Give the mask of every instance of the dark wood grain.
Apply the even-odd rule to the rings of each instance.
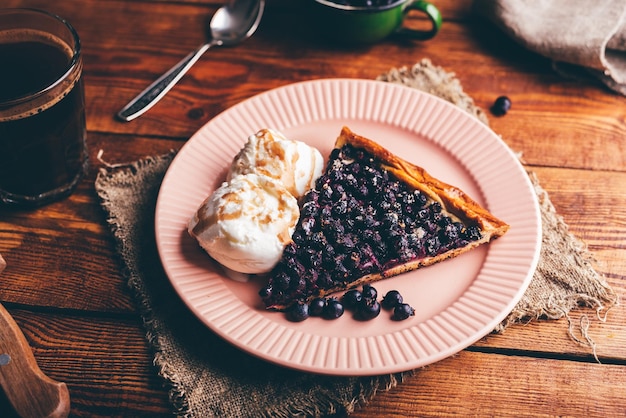
[[[614,407],[601,400],[609,392],[614,402],[624,402],[626,383],[623,378],[623,363],[598,364],[588,356],[568,356],[565,360],[553,358],[554,352],[567,353],[553,341],[551,350],[542,355],[521,349],[503,350],[501,354],[486,349],[492,345],[466,350],[458,355],[418,371],[404,383],[388,393],[379,394],[369,405],[359,410],[355,416],[410,416],[418,408],[425,408],[419,416],[483,415],[485,411],[496,416],[518,416],[521,406],[529,416],[537,416],[558,387],[561,403],[550,406],[566,416],[576,416],[587,411],[593,416],[611,416]],[[14,308],[13,314],[29,340],[43,371],[53,378],[67,382],[72,396],[73,416],[164,416],[168,414],[167,400],[153,369],[139,323],[128,319],[80,318],[64,315],[37,314]],[[539,324],[531,326],[531,333],[543,339],[535,348],[548,341],[549,334],[554,334]],[[487,340],[496,341],[501,336],[491,336]],[[71,347],[66,346],[66,340],[74,341]],[[511,370],[510,375],[502,370]]]
[[[135,315],[106,317],[72,314],[37,313],[8,307],[25,335],[43,372],[53,379],[65,382],[69,388],[72,408],[71,416],[91,417],[132,416],[171,416],[167,394],[152,364],[151,357],[139,319]],[[7,405],[0,404],[0,411],[6,410]]]
[[[112,116],[142,89],[204,40],[207,18],[221,5],[221,1],[181,0],[4,0],[3,7],[42,7],[68,18],[80,33],[84,52],[90,171],[70,198],[33,211],[0,210],[0,252],[8,264],[0,279],[0,299],[22,329],[43,372],[55,380],[67,382],[72,402],[71,417],[150,416],[172,416],[167,391],[155,370],[135,302],[121,272],[120,261],[92,184],[103,162],[120,163],[181,148],[194,132],[222,111],[258,93],[290,83],[319,78],[339,77],[372,79],[394,67],[409,66],[425,57],[455,74],[468,94],[486,111],[497,97],[504,94],[512,99],[511,112],[500,118],[487,113],[492,127],[538,177],[571,230],[592,250],[598,270],[624,299],[626,284],[626,112],[623,98],[594,83],[562,79],[552,71],[549,61],[522,48],[493,27],[477,19],[471,12],[471,0],[435,0],[444,15],[444,26],[436,38],[427,42],[402,42],[390,39],[368,47],[350,48],[322,42],[302,15],[303,0],[270,0],[259,32],[236,48],[214,48],[206,54],[171,92],[144,116],[130,123],[121,123]],[[572,313],[573,324],[587,314],[600,365],[589,348],[569,338],[567,319],[534,322],[509,328],[504,334],[488,336],[457,355],[423,369],[389,392],[378,394],[370,404],[360,406],[353,416],[620,416],[626,405],[626,308],[619,306],[610,310],[604,323],[588,311]],[[7,400],[0,397],[0,416],[10,416]]]
[[[70,411],[70,399],[67,385],[63,382],[55,381],[43,373],[39,367],[32,351],[22,331],[8,311],[0,303],[0,352],[3,356],[3,360],[0,365],[0,385],[8,402],[19,415],[25,417],[33,417],[42,416],[52,418],[66,418]],[[4,263],[0,258],[0,274]]]

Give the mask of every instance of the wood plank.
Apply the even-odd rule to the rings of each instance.
[[[564,80],[553,73],[547,60],[526,50],[498,32],[496,28],[478,21],[466,11],[465,20],[449,22],[435,40],[418,44],[387,41],[369,47],[348,49],[320,43],[306,34],[297,20],[290,18],[294,8],[269,7],[261,27],[255,37],[235,48],[217,48],[208,52],[202,59],[167,97],[140,120],[127,124],[115,121],[113,115],[132,97],[202,41],[206,17],[215,9],[215,5],[160,3],[146,9],[144,3],[94,2],[89,7],[77,6],[77,0],[57,4],[58,12],[67,16],[77,27],[83,39],[87,101],[88,126],[90,130],[147,135],[165,135],[186,139],[212,117],[250,96],[284,84],[315,78],[342,77],[373,78],[393,67],[411,65],[424,56],[456,73],[466,90],[483,109],[488,109],[498,95],[508,94],[513,102],[512,110],[503,118],[490,117],[493,127],[516,151],[522,151],[529,164],[613,170],[625,170],[626,146],[621,140],[626,132],[626,112],[618,95],[607,95],[604,89],[591,84]],[[95,19],[96,14],[108,19]],[[47,4],[41,0],[31,4]],[[138,17],[126,19],[130,13]]]
[[[626,372],[623,366],[611,366],[567,361],[463,352],[456,357],[450,358],[423,369],[401,386],[386,393],[380,393],[362,412],[357,410],[353,417],[387,416],[392,417],[418,416],[423,417],[486,416],[509,417],[542,417],[565,416],[596,417],[621,416],[626,405]]]
[[[596,269],[616,292],[621,301],[626,297],[626,249],[623,238],[625,233],[626,213],[622,202],[616,201],[615,197],[626,195],[626,176],[622,173],[599,171],[566,170],[557,168],[533,167],[532,169],[537,175],[542,186],[548,193],[558,212],[569,226],[569,230],[587,246],[595,260],[593,264]],[[489,337],[477,345],[505,348],[517,347],[524,350],[536,350],[539,346],[550,347],[547,351],[571,355],[590,355],[591,349],[568,338],[568,322],[564,319],[559,321],[542,321],[523,326],[515,326],[497,338]],[[572,311],[572,322],[576,330],[581,320],[590,319],[589,337],[597,344],[597,354],[610,362],[614,359],[623,359],[626,355],[626,307],[622,304],[614,307],[607,313],[606,322],[601,322],[592,310]],[[578,330],[575,334],[578,338],[584,339]],[[596,183],[598,187],[587,187]]]
[[[152,356],[146,342],[139,318],[114,318],[80,317],[47,313],[34,313],[7,307],[33,349],[36,360],[42,371],[55,380],[66,383],[70,392],[71,416],[94,417],[127,416],[171,416],[171,407],[156,371],[151,362]],[[0,411],[8,411],[9,407],[5,399],[0,399]]]
[[[321,46],[312,41],[302,42],[301,38],[288,39],[289,45],[284,46],[284,32],[292,32],[281,22],[286,18],[269,14],[265,17],[272,21],[249,41],[237,47],[237,56],[233,57],[233,49],[215,49],[206,55],[168,96],[149,113],[142,117],[141,123],[125,124],[112,124],[110,118],[92,121],[96,130],[106,129],[144,134],[156,131],[169,132],[176,136],[188,136],[204,122],[221,111],[256,93],[291,82],[323,77],[350,77],[373,78],[395,66],[411,65],[414,61],[405,59],[410,47],[391,43],[385,43],[368,48],[351,50]],[[143,77],[137,81],[129,80],[121,86],[119,80],[97,78],[87,83],[89,96],[89,86],[96,88],[105,85],[107,94],[99,90],[91,95],[108,99],[102,105],[107,107],[91,113],[101,115],[112,115],[118,106],[179,59],[180,53],[170,57],[170,50],[179,48],[182,41],[172,40],[172,46],[162,46],[159,51],[150,52],[131,45],[113,45],[107,48],[124,49],[119,54],[129,54],[128,58],[121,58],[117,67],[119,74]],[[429,56],[436,62],[443,61],[437,58],[444,54],[452,69],[457,51],[441,51],[443,45],[426,44],[424,55]],[[467,67],[465,63],[471,59],[465,47],[458,51],[459,68]],[[155,68],[154,74],[139,74],[130,66]],[[183,30],[183,23],[173,21],[167,31],[176,33]],[[96,62],[86,67],[99,76],[108,74],[105,69],[100,71]],[[136,42],[142,49],[150,41],[141,39]],[[190,120],[189,113],[193,116],[204,115],[201,121]],[[377,59],[383,50],[389,61]],[[146,20],[157,20],[157,16],[146,16]],[[485,73],[484,67],[475,69],[481,74]],[[283,59],[285,53],[292,58],[287,61]],[[88,82],[91,76],[90,71],[86,70]],[[452,26],[450,30],[459,31],[459,27]],[[110,70],[110,63],[104,62],[106,68]],[[122,88],[111,89],[116,84]],[[185,46],[191,49],[195,43]],[[127,96],[118,98],[116,94]]]
[[[203,16],[213,11],[215,6],[186,5],[161,3],[145,11],[141,2],[125,4],[123,14],[115,13],[120,6],[117,2],[98,2],[86,9],[64,1],[57,12],[66,15],[78,27],[84,42],[85,62],[89,108],[90,128],[101,130],[106,126],[116,131],[141,126],[142,130],[133,133],[168,132],[175,136],[188,136],[204,122],[222,110],[253,94],[285,83],[276,80],[277,67],[271,61],[284,56],[285,50],[294,50],[292,60],[285,64],[281,58],[280,66],[292,69],[280,73],[289,82],[315,77],[355,77],[372,78],[394,66],[411,65],[405,55],[415,47],[388,41],[362,50],[331,49],[302,38],[284,39],[283,33],[299,29],[297,23],[286,17],[293,10],[269,7],[262,27],[253,39],[237,47],[237,60],[232,60],[233,49],[212,50],[167,99],[159,111],[148,115],[149,124],[116,124],[110,116],[134,94],[202,41],[205,22]],[[493,27],[482,24],[460,25],[453,20],[435,41],[420,44],[420,53],[456,72],[466,89],[485,110],[499,94],[508,94],[515,104],[507,118],[493,118],[494,128],[503,135],[533,163],[536,158],[558,158],[566,150],[578,149],[582,160],[574,166],[586,167],[590,158],[604,164],[606,168],[625,165],[623,157],[624,108],[618,104],[620,98],[594,86],[563,80],[551,72],[547,60],[530,53],[503,36]],[[609,138],[611,150],[603,156],[589,156],[587,151],[593,148],[595,138]],[[546,140],[530,142],[540,149],[523,147],[528,137],[540,137]],[[116,29],[114,36],[103,37],[113,25]],[[168,32],[167,41],[153,41]],[[109,105],[106,109],[98,108],[101,99]],[[107,19],[92,19],[94,14],[111,17]],[[138,15],[136,19],[123,18],[130,13]],[[479,63],[474,58],[477,53],[484,56]],[[389,61],[379,60],[382,50]],[[44,1],[33,1],[32,5],[45,5]],[[230,64],[224,64],[224,57],[230,57]],[[539,95],[537,91],[548,91],[549,95]],[[528,80],[527,73],[539,75]],[[82,28],[81,20],[91,22]],[[554,126],[554,130],[546,130],[545,125]],[[563,115],[563,108],[572,113]],[[606,106],[598,106],[598,101],[604,102]],[[170,129],[163,131],[164,123]],[[145,68],[153,69],[147,74]]]
[[[536,358],[525,356],[464,351],[457,355],[422,369],[397,388],[385,393],[379,393],[367,407],[357,412],[353,416],[413,416],[417,410],[420,416],[485,416],[520,416],[521,412],[529,416],[614,416],[626,403],[626,372],[622,366],[586,362]],[[75,316],[34,313],[22,310],[10,309],[32,347],[41,369],[52,378],[66,382],[73,397],[72,416],[166,416],[170,409],[161,387],[161,382],[149,361],[150,355],[138,320],[122,318],[80,318]],[[519,370],[518,374],[501,372],[504,370]],[[67,339],[76,342],[69,347],[66,343]]]
[[[466,19],[471,13],[472,0],[438,0],[434,3],[441,13],[444,18],[444,22],[455,20],[459,20]],[[266,0],[266,8],[270,9],[277,8],[290,11],[298,11],[304,2],[314,0]],[[221,5],[225,1],[215,0],[176,0],[176,3],[187,4],[210,4]],[[152,4],[157,3],[172,3],[172,0],[132,0],[135,2],[140,2]],[[115,0],[104,0],[107,1],[117,1]]]
[[[561,357],[575,359],[581,361],[594,361],[594,352],[601,364],[622,364],[626,358],[626,326],[624,321],[626,309],[620,305],[608,311],[605,323],[597,318],[594,310],[575,310],[570,313],[572,332],[573,338],[568,332],[570,325],[567,319],[551,320],[542,319],[532,321],[526,324],[517,324],[508,328],[501,334],[490,334],[474,344],[473,348],[490,352],[503,350],[507,352],[520,353],[526,352],[530,356],[546,357],[550,358]],[[588,322],[588,335],[596,350],[581,332],[581,321]],[[620,292],[623,300],[624,293]]]

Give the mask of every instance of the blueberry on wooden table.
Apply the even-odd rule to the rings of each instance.
[[[492,113],[497,116],[501,116],[506,114],[510,109],[512,104],[510,99],[506,96],[499,96],[495,101],[491,109]]]

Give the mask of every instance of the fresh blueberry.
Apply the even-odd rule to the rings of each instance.
[[[380,304],[376,299],[370,300],[366,300],[364,299],[357,309],[355,313],[355,318],[359,320],[370,320],[376,318],[380,314],[381,308]]]
[[[305,303],[301,302],[297,302],[286,311],[286,315],[288,320],[292,322],[301,322],[309,317],[309,306]]]
[[[493,114],[497,116],[501,116],[506,114],[509,110],[511,107],[511,100],[506,96],[499,96],[495,101],[491,109]]]
[[[325,319],[336,319],[343,315],[344,311],[344,308],[340,301],[335,298],[330,298],[327,302],[322,314]]]
[[[392,309],[394,308],[403,302],[403,298],[401,294],[396,290],[390,290],[383,298],[382,303],[382,307],[385,309]]]
[[[343,296],[341,300],[346,309],[355,309],[361,302],[363,298],[362,294],[359,290],[355,289],[348,290]]]
[[[312,300],[309,305],[309,315],[314,316],[321,316],[326,306],[326,299],[324,298],[319,297]]]
[[[415,314],[415,310],[410,305],[405,303],[401,303],[395,307],[391,319],[397,321],[401,321],[407,319]]]
[[[376,300],[378,293],[376,289],[372,286],[368,284],[366,284],[362,286],[362,295],[363,299],[368,300]]]

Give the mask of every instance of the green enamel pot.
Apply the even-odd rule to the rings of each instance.
[[[393,34],[414,40],[427,40],[433,38],[438,32],[442,24],[442,18],[438,9],[431,3],[420,0],[398,0],[382,6],[354,6],[336,3],[331,0],[314,0],[315,25],[318,30],[326,36],[337,41],[352,43],[373,43],[386,38]],[[425,30],[408,27],[405,23],[405,18],[412,12],[423,14],[429,19],[431,27]]]

